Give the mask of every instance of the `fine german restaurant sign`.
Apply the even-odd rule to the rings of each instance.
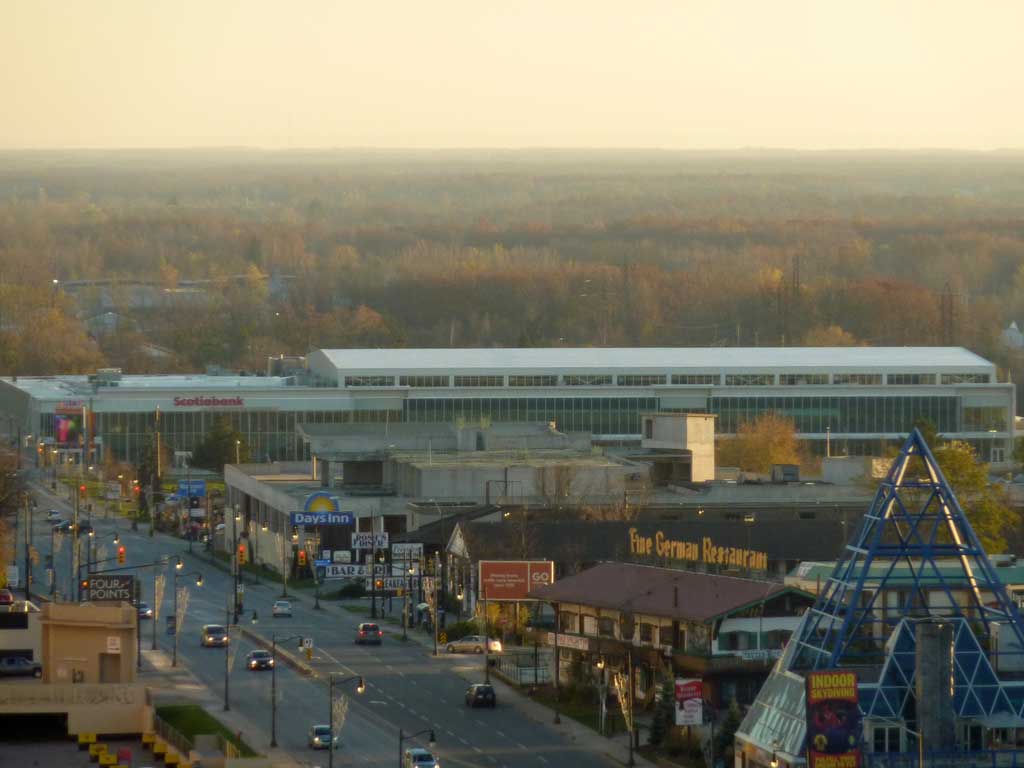
[[[628,530],[630,554],[637,556],[697,563],[702,563],[760,570],[767,570],[768,558],[766,552],[734,547],[717,545],[711,537],[703,537],[697,541],[690,541],[670,538],[660,530],[649,536],[639,533],[637,528],[632,527]]]

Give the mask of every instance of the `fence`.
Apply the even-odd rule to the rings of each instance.
[[[153,717],[154,730],[162,739],[173,746],[181,755],[188,755],[193,747],[193,743],[181,733],[158,716],[155,713]]]
[[[923,764],[925,768],[1024,768],[1024,750],[1007,749],[967,752],[926,752]],[[921,765],[917,752],[910,753],[868,753],[864,755],[867,768],[917,768]]]
[[[550,669],[549,665],[545,663],[547,654],[539,655],[535,664],[535,657],[533,653],[521,653],[517,654],[505,654],[497,656],[495,667],[502,677],[520,686],[549,683],[551,679]]]

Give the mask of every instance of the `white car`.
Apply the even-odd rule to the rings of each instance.
[[[440,763],[430,751],[420,748],[413,748],[405,750],[404,761],[405,768],[440,768]]]
[[[329,725],[314,725],[309,729],[308,736],[308,745],[313,749],[327,749],[330,741],[331,732]],[[338,737],[336,735],[333,740],[334,748],[338,749],[340,745]]]
[[[484,637],[479,635],[469,635],[450,642],[445,646],[448,653],[468,653],[483,654],[485,641]],[[493,638],[487,641],[487,651],[490,653],[501,653],[503,649],[501,641]]]
[[[292,607],[290,601],[284,600],[279,600],[274,603],[272,609],[272,617],[292,617]]]
[[[53,522],[60,521],[62,518],[61,511],[54,509],[49,509],[46,514],[46,522]]]

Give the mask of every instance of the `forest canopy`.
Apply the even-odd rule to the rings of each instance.
[[[196,370],[208,365],[260,371],[269,354],[301,353],[312,347],[461,346],[964,345],[1016,371],[1020,363],[998,344],[1001,328],[1024,315],[1024,154],[914,153],[433,152],[161,152],[0,153],[0,374],[35,374],[86,371],[107,363],[137,372]]]

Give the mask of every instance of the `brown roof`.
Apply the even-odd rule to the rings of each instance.
[[[626,563],[602,563],[584,571],[531,591],[529,596],[548,602],[571,603],[675,619],[705,621],[749,604],[756,604],[770,595],[792,589],[780,583]]]

